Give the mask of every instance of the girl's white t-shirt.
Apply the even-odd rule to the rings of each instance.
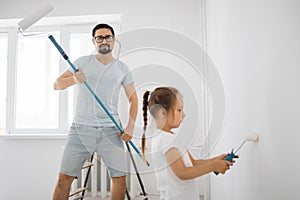
[[[188,167],[193,165],[187,152],[186,146],[176,139],[176,135],[172,133],[167,132],[160,130],[156,130],[151,142],[151,149],[152,161],[155,171],[157,183],[158,190],[160,191],[160,200],[180,200],[184,199],[195,200],[199,200],[199,196],[197,188],[196,179],[184,180],[179,179],[172,170],[169,165],[166,159],[165,153],[172,148],[177,148],[180,153],[185,165]]]

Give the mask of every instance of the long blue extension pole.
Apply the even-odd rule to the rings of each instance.
[[[117,121],[115,119],[107,109],[105,106],[96,94],[91,88],[87,82],[85,80],[84,84],[90,92],[94,97],[97,102],[102,108],[112,121],[115,124],[122,134],[124,133],[124,131]],[[48,36],[48,37],[57,49],[62,56],[72,68],[75,71],[73,72],[77,72],[78,70],[69,59],[67,55],[61,47],[56,41],[54,37],[51,35]],[[139,156],[144,160],[139,150],[134,144],[132,141],[129,141],[130,144]],[[148,166],[150,165],[147,160],[146,162]]]

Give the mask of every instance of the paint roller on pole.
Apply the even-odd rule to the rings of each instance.
[[[18,24],[19,26],[18,31],[22,33],[33,24],[46,15],[51,11],[54,9],[51,4],[47,3],[45,3],[36,12],[31,14],[27,16],[21,21]],[[117,121],[115,119],[107,109],[99,98],[86,81],[85,80],[84,84],[93,96],[97,102],[116,126],[123,135],[124,131]],[[66,61],[72,68],[74,72],[78,71],[78,70],[69,59],[67,55],[61,47],[56,41],[54,37],[51,35],[47,35],[50,40],[54,45],[62,56]],[[134,145],[132,141],[129,141],[129,143],[135,151],[149,167],[150,163],[144,158],[138,148]]]

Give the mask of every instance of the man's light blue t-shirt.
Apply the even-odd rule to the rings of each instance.
[[[90,85],[91,89],[95,92],[107,109],[117,121],[119,121],[118,112],[118,99],[119,95],[120,87],[125,87],[134,82],[130,71],[128,66],[124,63],[119,60],[116,60],[111,63],[107,65],[102,64],[94,55],[79,57],[74,63],[74,65],[82,70],[86,77],[86,82]],[[101,107],[96,101],[93,96],[88,90],[84,84],[76,84],[75,88],[74,101],[74,116],[73,123],[86,125],[91,126],[99,126],[103,127],[114,126],[114,124]],[[70,67],[67,69],[73,73],[73,69]]]

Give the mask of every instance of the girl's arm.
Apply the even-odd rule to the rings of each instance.
[[[213,161],[215,158],[212,158],[203,160],[199,159],[200,160],[195,160],[194,158],[188,150],[188,154],[191,160],[193,165],[196,166],[194,165],[199,165],[209,162]]]
[[[195,178],[209,173],[215,171],[213,172],[218,172],[224,174],[229,168],[232,164],[233,163],[225,160],[224,159],[227,154],[223,155],[222,159],[216,159],[222,156],[220,156],[214,159],[210,159],[200,164],[189,167],[185,166],[185,165],[180,153],[177,148],[173,147],[174,148],[169,149],[166,153],[167,162],[169,163],[170,167],[177,177],[183,180],[186,180]],[[195,159],[193,157],[193,161],[194,160],[195,163]]]
[[[216,157],[211,158],[207,159],[203,159],[195,160],[194,158],[189,151],[187,151],[191,160],[194,166],[195,165],[199,165],[214,161],[214,160],[223,159],[227,156],[230,154],[222,154]],[[232,163],[235,163],[235,160],[233,160]]]
[[[200,159],[198,160],[194,159],[194,158],[189,151],[187,151],[190,158],[194,166],[195,165],[199,165],[211,162],[217,159],[223,159],[229,154],[222,154],[216,157],[211,158],[207,159]]]

